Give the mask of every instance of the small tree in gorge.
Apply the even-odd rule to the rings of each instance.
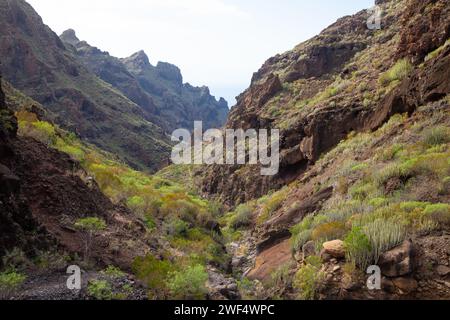
[[[98,233],[106,228],[106,224],[104,220],[99,218],[91,217],[79,219],[75,222],[75,227],[83,233],[83,238],[85,246],[84,250],[84,258],[85,262],[88,262],[94,238]]]

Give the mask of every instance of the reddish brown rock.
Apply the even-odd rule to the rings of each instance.
[[[276,270],[282,266],[292,261],[291,247],[289,239],[288,239],[264,251],[257,256],[254,268],[250,272],[248,275],[249,279],[265,280],[269,279],[271,274]]]
[[[395,248],[385,253],[380,257],[379,264],[383,274],[388,277],[397,277],[404,276],[410,274],[413,270],[413,245],[411,241],[405,241],[402,245]]]
[[[409,294],[413,292],[418,289],[418,284],[416,280],[412,278],[406,278],[402,277],[400,278],[396,278],[392,280],[394,285],[399,289],[401,290],[402,294]]]

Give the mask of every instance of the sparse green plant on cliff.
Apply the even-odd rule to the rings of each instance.
[[[425,57],[424,61],[426,62],[437,57],[446,47],[450,45],[450,39],[447,39],[447,40],[443,45],[431,52]]]
[[[234,215],[230,222],[230,226],[234,229],[236,230],[250,225],[252,221],[252,218],[253,210],[251,206],[244,204],[237,207]]]
[[[393,82],[394,81],[400,81],[407,77],[413,69],[413,67],[411,63],[406,59],[401,59],[390,69],[386,72],[381,75],[379,81],[382,86],[386,86]]]
[[[265,199],[264,203],[262,207],[261,213],[258,218],[258,224],[261,224],[268,220],[274,212],[281,208],[283,202],[286,198],[289,189],[286,187],[277,192],[274,193]]]
[[[304,230],[296,234],[291,238],[291,243],[292,251],[295,255],[295,253],[301,251],[303,247],[307,242],[311,240],[311,238],[312,230]]]
[[[426,207],[424,211],[424,215],[429,217],[434,221],[440,225],[450,225],[450,205],[448,204],[431,204]]]
[[[298,295],[299,299],[304,300],[312,300],[317,298],[317,295],[324,280],[325,274],[321,270],[321,262],[319,257],[312,256],[307,258],[306,264],[299,269],[294,278],[293,285],[295,289],[299,291]]]
[[[365,270],[371,261],[371,246],[370,241],[366,235],[361,227],[354,227],[344,240],[344,244],[346,253],[347,261],[351,262],[363,270]]]
[[[111,265],[106,268],[106,269],[102,271],[102,273],[112,278],[121,278],[125,276],[126,274],[121,270],[117,267]]]
[[[16,271],[12,271],[10,272],[6,272],[0,273],[0,300],[7,300],[11,298],[17,291],[22,285],[26,279],[26,276],[20,273],[14,272]]]
[[[433,128],[425,132],[424,135],[423,139],[425,144],[430,147],[441,145],[450,142],[450,129],[442,126],[438,126],[440,127]]]
[[[104,280],[93,280],[89,282],[87,289],[88,294],[92,297],[97,300],[112,300],[114,296],[113,294],[113,290],[111,285],[108,281]]]

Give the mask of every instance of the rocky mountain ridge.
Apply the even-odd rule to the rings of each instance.
[[[174,65],[160,61],[156,66],[151,65],[148,57],[144,51],[140,51],[127,58],[121,59],[116,58],[78,39],[74,30],[69,29],[60,36],[63,42],[69,45],[84,64],[88,68],[103,80],[119,90],[132,101],[141,106],[149,118],[169,132],[179,128],[185,128],[192,129],[194,121],[203,121],[206,129],[213,128],[219,128],[225,123],[228,112],[228,103],[222,98],[218,101],[211,95],[207,87],[196,88],[188,84],[184,84],[180,69]]]

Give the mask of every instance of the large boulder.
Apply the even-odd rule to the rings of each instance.
[[[340,259],[345,257],[345,253],[344,242],[341,240],[332,240],[334,241],[325,242],[323,245],[323,253],[331,256],[335,258]]]
[[[381,256],[379,261],[379,265],[382,271],[382,274],[388,277],[400,277],[408,275],[412,273],[413,269],[413,243],[410,241],[405,241],[403,244],[385,253]]]

